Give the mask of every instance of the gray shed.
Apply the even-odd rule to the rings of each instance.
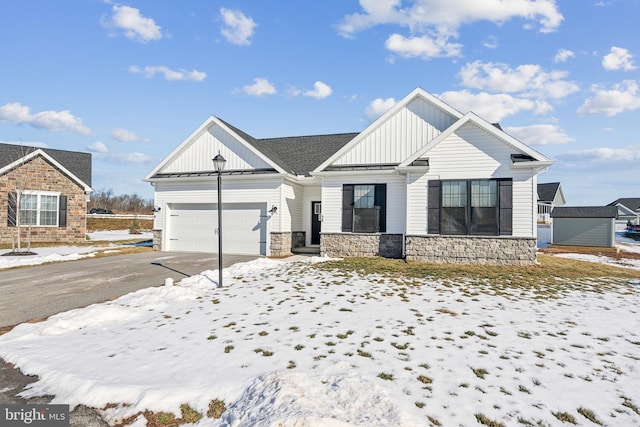
[[[615,222],[617,218],[618,210],[616,206],[591,206],[589,207],[557,207],[552,210],[551,217],[553,220],[552,243],[559,245],[589,246],[602,247],[613,247],[615,240]]]

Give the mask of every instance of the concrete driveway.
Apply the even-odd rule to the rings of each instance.
[[[217,270],[218,263],[216,254],[155,251],[98,258],[91,258],[74,261],[6,270],[0,273],[0,328],[14,325],[30,320],[43,318],[64,311],[110,300],[139,289],[163,285],[165,278],[172,278],[175,282],[206,270]],[[235,263],[253,260],[256,256],[224,254],[222,266],[227,267]]]

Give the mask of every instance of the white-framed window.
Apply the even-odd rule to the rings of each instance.
[[[19,205],[20,215],[20,225],[46,226],[58,226],[60,193],[32,191],[23,191],[20,195]]]

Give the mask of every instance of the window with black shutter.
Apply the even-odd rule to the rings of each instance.
[[[8,208],[7,225],[13,227],[17,225],[17,218],[19,218],[20,225],[45,226],[53,226],[66,227],[67,207],[67,197],[56,193],[33,191],[22,191],[19,196],[16,191],[8,193]]]
[[[342,232],[369,233],[386,232],[386,184],[345,184],[343,187]]]
[[[492,180],[433,180],[428,183],[428,234],[457,235],[512,235],[512,179],[494,179]]]

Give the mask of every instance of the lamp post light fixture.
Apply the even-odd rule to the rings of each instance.
[[[218,214],[218,266],[219,274],[218,287],[223,287],[223,276],[222,272],[223,268],[222,257],[222,192],[221,184],[222,180],[222,172],[225,166],[226,160],[219,152],[212,160],[217,174],[217,192],[218,202],[217,206]]]

